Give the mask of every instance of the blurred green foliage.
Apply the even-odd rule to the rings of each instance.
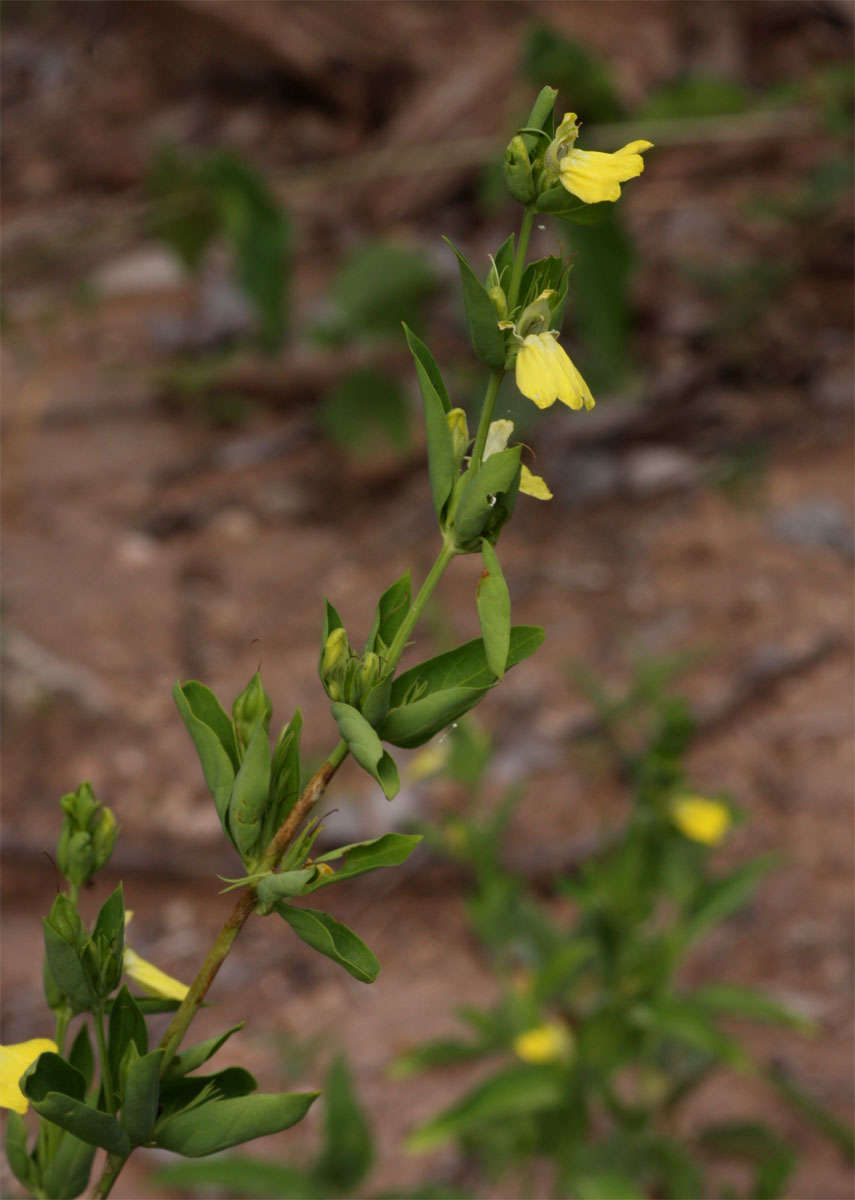
[[[387,372],[369,369],[361,369],[346,375],[324,394],[318,413],[320,426],[331,440],[343,450],[356,455],[370,455],[377,447],[378,443],[402,451],[408,446],[410,429],[409,410],[404,389],[397,379]]]
[[[423,253],[381,240],[366,242],[348,257],[333,279],[328,293],[333,313],[314,328],[314,337],[323,343],[333,345],[366,338],[399,337],[402,321],[418,332],[423,328],[425,303],[436,290],[438,281]]]
[[[152,234],[167,243],[190,272],[198,272],[213,241],[223,239],[234,253],[236,279],[255,308],[261,345],[270,352],[280,347],[286,332],[292,253],[292,232],[290,220],[260,174],[233,152],[223,149],[200,155],[186,154],[169,145],[156,152],[147,178]]]
[[[715,864],[712,846],[691,839],[674,821],[672,803],[689,790],[684,761],[694,730],[686,703],[668,692],[667,682],[687,664],[677,659],[643,664],[625,694],[612,695],[590,676],[577,672],[596,708],[603,737],[633,791],[629,815],[588,858],[555,873],[552,888],[560,903],[543,899],[543,879],[533,883],[508,869],[502,853],[520,789],[493,798],[489,781],[490,754],[483,735],[464,722],[451,732],[446,770],[473,793],[465,815],[448,820],[433,844],[468,867],[474,884],[466,907],[473,929],[487,950],[501,991],[498,1002],[457,1012],[467,1034],[416,1045],[393,1064],[398,1078],[429,1068],[483,1060],[492,1066],[476,1086],[413,1133],[414,1150],[453,1140],[482,1170],[524,1193],[532,1164],[548,1159],[554,1169],[553,1195],[600,1200],[722,1196],[769,1200],[784,1194],[797,1157],[788,1139],[763,1122],[736,1115],[685,1133],[679,1115],[684,1104],[712,1074],[724,1069],[750,1074],[764,1071],[730,1030],[733,1018],[781,1024],[809,1032],[810,1023],[766,995],[723,978],[694,988],[683,982],[682,966],[692,949],[716,926],[743,907],[775,860],[767,855],[724,869]],[[851,1132],[815,1101],[800,1102],[773,1078],[774,1086],[851,1158]]]
[[[677,119],[686,119],[738,114],[746,111],[752,106],[753,98],[748,90],[740,83],[731,79],[697,74],[685,76],[672,81],[649,93],[634,115],[638,120]]]

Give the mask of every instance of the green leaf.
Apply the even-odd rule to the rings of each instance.
[[[80,1028],[73,1042],[68,1055],[69,1064],[80,1072],[85,1081],[87,1091],[94,1077],[95,1065],[95,1057],[85,1022]]]
[[[121,1113],[121,1120],[132,1145],[143,1145],[151,1140],[157,1114],[160,1079],[160,1066],[163,1055],[163,1049],[156,1049],[134,1062],[127,1071]]]
[[[180,1004],[179,1000],[143,995],[137,995],[132,997],[141,1014],[152,1015],[176,1011]],[[108,998],[104,1000],[105,1013],[111,1013],[118,997],[114,998]]]
[[[246,1197],[253,1200],[328,1200],[329,1195],[308,1172],[266,1159],[235,1155],[208,1162],[189,1162],[177,1163],[158,1170],[154,1176],[155,1183],[163,1187],[194,1192],[204,1188],[215,1188],[235,1197]]]
[[[393,333],[403,318],[417,325],[423,305],[436,286],[436,277],[423,252],[391,241],[375,240],[359,246],[349,257],[333,281],[329,297],[342,315],[334,318],[327,336],[342,338],[363,338],[367,335],[381,336]]]
[[[738,985],[722,983],[709,985],[692,991],[690,997],[695,1004],[715,1015],[741,1017],[753,1020],[785,1025],[806,1033],[816,1032],[816,1023],[763,993]]]
[[[379,737],[363,715],[356,708],[342,702],[332,703],[331,711],[341,734],[355,760],[379,783],[387,799],[391,799],[399,792],[400,784],[397,768],[391,756],[383,748]]]
[[[478,1127],[506,1117],[520,1118],[553,1107],[561,1102],[564,1095],[565,1085],[563,1072],[550,1067],[537,1067],[525,1065],[515,1065],[499,1072],[474,1088],[461,1100],[418,1128],[408,1139],[407,1146],[413,1150],[427,1150],[453,1137],[458,1137]]]
[[[229,1067],[209,1075],[190,1075],[164,1078],[161,1083],[160,1107],[162,1120],[175,1114],[210,1102],[243,1097],[255,1092],[258,1082],[250,1072],[240,1067]]]
[[[479,470],[466,472],[454,520],[454,531],[458,545],[465,546],[480,536],[488,522],[497,497],[513,490],[518,486],[522,445],[516,445],[492,455],[481,466]]]
[[[239,759],[244,753],[260,723],[268,733],[272,714],[272,703],[262,684],[260,672],[256,670],[245,689],[235,698],[232,711],[234,728],[237,738]]]
[[[127,987],[123,986],[115,999],[110,1014],[108,1032],[108,1056],[113,1080],[119,1080],[121,1061],[130,1042],[134,1043],[141,1058],[148,1053],[148,1034],[145,1020],[139,1007]]]
[[[452,406],[449,395],[440,370],[432,354],[424,342],[417,337],[404,321],[402,324],[408,346],[415,359],[422,367],[433,389],[440,399],[444,412],[449,412]]]
[[[396,746],[411,748],[421,745],[473,707],[497,681],[487,662],[483,639],[476,639],[451,651],[424,662],[402,673],[393,682],[390,710],[379,730],[380,737]],[[518,626],[512,628],[506,670],[533,654],[543,640],[544,634],[540,627]]]
[[[304,869],[288,870],[263,876],[256,885],[256,894],[260,903],[267,907],[267,910],[281,900],[302,895],[306,890],[306,885],[317,873],[315,865]]]
[[[90,984],[90,973],[86,968],[84,956],[91,958],[88,936],[76,911],[65,895],[56,896],[49,915],[43,920],[46,963],[51,978],[75,1013],[87,1011],[96,998]]]
[[[409,569],[383,593],[379,599],[373,625],[365,646],[366,651],[377,652],[382,658],[394,639],[411,606],[411,583]]]
[[[235,772],[240,764],[240,756],[234,727],[231,719],[221,705],[216,696],[206,685],[191,679],[182,685],[176,685],[180,690],[187,705],[194,716],[213,731],[227,753]]]
[[[267,810],[271,771],[271,753],[268,732],[261,721],[255,728],[234,781],[228,808],[228,822],[234,844],[243,858],[248,859],[259,843],[262,826]]]
[[[573,1195],[580,1200],[645,1200],[645,1193],[636,1187],[635,1183],[620,1171],[612,1170],[605,1170],[573,1176]]]
[[[499,329],[497,313],[486,289],[475,274],[466,259],[448,238],[444,238],[457,257],[460,270],[467,327],[474,351],[483,362],[494,370],[503,369],[505,360],[505,340],[503,332]]]
[[[855,1162],[855,1135],[849,1123],[841,1120],[800,1085],[796,1079],[780,1064],[774,1064],[766,1073],[766,1077],[789,1104],[835,1145],[848,1162]]]
[[[495,550],[486,539],[482,539],[482,553],[486,572],[479,581],[476,602],[488,666],[499,681],[503,676],[510,648],[511,610],[510,595]]]
[[[727,1158],[744,1159],[757,1164],[754,1184],[750,1193],[752,1200],[776,1200],[782,1193],[796,1163],[796,1152],[794,1147],[767,1126],[758,1122],[734,1120],[714,1123],[705,1127],[698,1136],[698,1142],[704,1151]]]
[[[374,955],[350,929],[327,914],[317,910],[298,908],[282,903],[276,904],[276,910],[291,926],[294,931],[304,942],[342,966],[357,980],[367,983],[373,982],[380,970],[380,964]]]
[[[32,1190],[33,1164],[29,1156],[27,1145],[27,1127],[23,1116],[13,1110],[9,1110],[7,1120],[5,1143],[6,1157],[10,1168],[17,1179],[27,1188]]]
[[[72,1200],[83,1192],[87,1186],[96,1149],[95,1145],[83,1141],[66,1131],[62,1136],[56,1151],[44,1172],[42,1183],[44,1191],[49,1200]]]
[[[275,745],[271,762],[269,795],[270,805],[262,843],[266,845],[290,813],[300,794],[301,788],[300,742],[303,720],[299,708],[289,724],[282,729]]]
[[[507,290],[515,254],[515,234],[511,233],[501,245],[494,256],[494,260],[502,286]]]
[[[466,1062],[482,1056],[485,1052],[485,1047],[482,1043],[460,1041],[456,1039],[435,1039],[403,1053],[394,1060],[388,1071],[389,1077],[393,1079],[403,1079],[427,1069],[454,1065],[461,1062]]]
[[[699,893],[686,920],[681,937],[687,944],[743,906],[755,889],[760,880],[776,866],[779,860],[777,855],[769,854],[757,858],[736,868],[733,872],[709,882]]]
[[[346,855],[345,863],[332,875],[319,874],[304,890],[305,895],[318,889],[377,869],[399,865],[407,860],[418,844],[423,840],[421,835],[409,835],[390,833],[377,838],[340,847],[314,859],[315,865],[332,862]]]
[[[99,959],[100,973],[100,992],[102,996],[112,993],[122,979],[125,924],[125,913],[121,883],[104,903],[99,911],[91,937]]]
[[[243,1022],[221,1033],[202,1042],[183,1050],[173,1058],[167,1069],[165,1078],[170,1079],[189,1074],[214,1056],[230,1037],[243,1028]]]
[[[410,342],[410,333],[405,326],[405,334],[414,356],[417,375],[423,402],[426,430],[429,475],[435,512],[440,518],[457,476],[457,463],[455,459],[451,434],[446,415],[447,409],[441,395],[437,390],[430,374],[423,364]]]
[[[323,1182],[329,1195],[350,1195],[366,1176],[373,1161],[373,1141],[367,1119],[355,1096],[346,1060],[342,1055],[332,1061],[324,1083],[324,1145],[313,1167],[313,1176]]]
[[[84,1099],[86,1088],[84,1076],[57,1054],[52,1052],[45,1052],[40,1055],[23,1076],[21,1082],[21,1089],[31,1102],[40,1101],[49,1093],[56,1093],[80,1100]]]
[[[77,1095],[54,1090],[54,1083],[58,1080],[67,1088],[73,1085],[69,1074],[60,1079],[61,1072],[51,1064],[52,1078],[48,1078],[48,1072],[40,1073],[38,1062],[34,1073],[25,1078],[22,1088],[36,1112],[88,1144],[101,1147],[109,1152],[123,1156],[130,1152],[130,1144],[123,1128],[113,1116],[90,1107],[82,1102],[83,1077],[63,1062],[67,1071],[77,1076],[80,1084],[75,1084]],[[40,1060],[48,1057],[64,1062],[56,1055],[41,1055]]]
[[[176,705],[197,750],[206,783],[214,799],[217,813],[228,838],[232,840],[227,821],[228,806],[237,767],[237,751],[232,730],[230,749],[222,740],[223,731],[213,728],[198,716],[191,705],[196,704],[200,710],[210,714],[213,705],[198,702],[200,697],[206,692],[231,728],[231,724],[213,695],[203,685],[191,683],[183,685],[176,684],[172,692]]]
[[[736,1068],[746,1068],[749,1063],[748,1056],[736,1040],[721,1032],[702,1010],[689,1001],[676,998],[661,997],[649,1006],[638,1006],[632,1010],[631,1016],[634,1024],[648,1032],[654,1032],[665,1038],[681,1042]]]
[[[187,1157],[201,1157],[259,1137],[282,1131],[301,1121],[319,1093],[287,1094],[256,1094],[206,1103],[168,1117],[157,1125],[155,1139],[156,1145]]]

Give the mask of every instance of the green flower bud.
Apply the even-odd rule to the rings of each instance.
[[[470,441],[468,426],[466,415],[462,408],[453,408],[446,415],[447,421],[451,435],[453,453],[457,466],[459,467]]]
[[[329,697],[334,701],[347,700],[348,670],[352,655],[346,631],[343,627],[338,627],[329,634],[321,655],[320,672],[322,682]]]
[[[505,181],[509,191],[515,200],[524,205],[530,204],[536,194],[531,164],[525,142],[522,136],[518,135],[511,140],[506,150],[503,164]]]
[[[260,674],[256,672],[245,689],[235,700],[233,706],[233,717],[239,745],[245,749],[260,722],[268,730],[272,713],[272,703],[262,686]]]
[[[488,294],[496,311],[499,321],[506,320],[508,312],[507,299],[504,290],[498,285],[494,285],[488,289]]]
[[[92,836],[92,846],[94,863],[93,873],[102,869],[108,861],[112,853],[118,833],[116,820],[112,810],[106,807],[102,807],[95,820]]]
[[[367,652],[363,655],[359,674],[360,696],[365,695],[379,678],[382,668],[381,662],[378,655],[373,652]]]
[[[60,869],[72,885],[79,887],[84,886],[94,872],[94,858],[91,835],[87,831],[77,830],[69,839],[64,863],[60,862]]]

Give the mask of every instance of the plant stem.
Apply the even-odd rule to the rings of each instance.
[[[93,1008],[93,1021],[101,1071],[101,1081],[103,1085],[107,1107],[110,1114],[115,1115],[117,1108],[117,1103],[109,1060],[107,1045],[104,1028],[104,1014],[103,1007],[100,1003],[97,1008]]]
[[[447,565],[458,552],[451,546],[444,544],[414,600],[391,645],[386,660],[386,669],[391,670],[396,666],[406,646],[408,638]]]
[[[492,373],[488,382],[471,459],[471,468],[476,471],[480,468],[497,397],[505,373],[504,369],[498,369]],[[512,317],[517,302],[528,250],[535,214],[534,210],[526,208],[522,219],[507,296],[508,310]]]
[[[108,1154],[100,1177],[92,1193],[93,1200],[106,1200],[127,1159],[121,1156]]]

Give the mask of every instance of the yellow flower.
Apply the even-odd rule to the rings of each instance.
[[[484,450],[483,461],[487,460],[490,456],[505,449],[514,428],[514,423],[506,418],[491,422],[489,427]],[[543,478],[532,473],[526,466],[521,465],[520,489],[522,493],[541,500],[550,500],[553,494]]]
[[[731,824],[731,814],[727,807],[720,802],[693,795],[686,795],[677,798],[671,805],[671,816],[675,824],[687,838],[708,845],[715,845],[723,839]]]
[[[27,1111],[29,1103],[20,1088],[19,1081],[24,1074],[43,1052],[58,1052],[55,1042],[49,1039],[38,1038],[8,1046],[0,1046],[0,1106],[21,1114]]]
[[[642,153],[653,146],[648,140],[637,140],[612,153],[579,150],[574,146],[579,130],[576,114],[568,113],[564,118],[547,153],[547,161],[554,167],[556,163],[560,182],[565,189],[587,204],[618,200],[621,194],[621,183],[640,175],[645,167]]]
[[[137,954],[133,949],[126,945],[124,951],[124,958],[123,962],[125,974],[142,988],[149,995],[157,998],[183,1001],[189,990],[188,986],[163,971]],[[125,910],[125,926],[129,923],[133,916],[132,910]]]
[[[559,400],[574,410],[593,408],[595,401],[588,386],[569,357],[557,341],[557,333],[552,330],[538,333],[529,334],[523,338],[516,359],[516,381],[519,391],[543,410]]]
[[[549,1063],[567,1057],[572,1049],[572,1039],[569,1031],[564,1025],[553,1022],[529,1030],[517,1036],[513,1043],[513,1048],[518,1057],[526,1062],[539,1065]]]

